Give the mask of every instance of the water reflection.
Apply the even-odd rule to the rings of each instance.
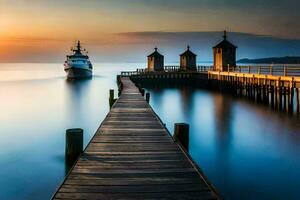
[[[231,128],[232,114],[232,103],[228,97],[226,98],[223,96],[218,94],[216,95],[215,95],[213,101],[214,99],[215,111],[214,109],[215,115],[216,127],[218,135],[222,137],[226,135],[224,134],[231,132]]]
[[[65,91],[66,97],[66,102],[68,102],[67,106],[66,107],[70,120],[76,119],[80,120],[84,120],[84,116],[83,114],[85,111],[87,104],[86,98],[88,98],[90,90],[91,83],[91,79],[87,79],[69,80],[66,79],[65,82],[66,87]]]
[[[184,87],[179,90],[180,92],[181,106],[182,111],[181,112],[183,113],[185,120],[190,121],[190,116],[194,115],[193,114],[193,104],[195,103],[193,97],[194,99],[194,93],[195,93],[193,89],[189,89],[185,87]]]
[[[293,117],[277,112],[271,110],[263,106],[250,103],[246,101],[219,94],[197,89],[185,88],[165,88],[160,90],[147,88],[150,90],[153,101],[149,101],[157,113],[167,125],[168,129],[172,132],[174,123],[181,122],[186,122],[190,124],[190,154],[200,166],[205,173],[216,187],[226,199],[243,199],[247,200],[258,199],[291,199],[296,199],[298,196],[297,188],[300,188],[300,173],[298,169],[300,168],[300,157],[297,155],[300,150],[300,129],[299,118]],[[282,185],[283,181],[286,185]]]
[[[214,97],[215,126],[215,134],[217,134],[215,138],[217,143],[216,145],[218,148],[218,153],[219,155],[223,154],[220,157],[223,161],[227,159],[228,153],[230,149],[231,144],[232,140],[232,121],[233,119],[232,104],[231,100],[228,96],[227,98],[222,95],[218,94],[217,93]]]
[[[216,151],[216,165],[215,163],[216,168],[222,166],[222,171],[225,175],[219,178],[219,184],[226,188],[226,179],[231,172],[230,159],[233,133],[232,132],[232,122],[233,118],[232,103],[231,99],[228,96],[227,98],[220,94],[215,94],[214,99],[213,97],[214,107],[215,130],[215,143]]]

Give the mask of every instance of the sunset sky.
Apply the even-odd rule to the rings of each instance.
[[[64,57],[75,40],[80,38],[93,55],[104,55],[94,59],[109,61],[113,55],[122,57],[126,62],[130,56],[123,56],[135,48],[143,49],[147,54],[156,45],[166,49],[172,49],[169,43],[164,45],[160,42],[166,39],[164,33],[175,33],[186,32],[188,38],[189,32],[196,33],[218,32],[225,29],[232,32],[243,33],[250,33],[254,38],[262,35],[285,42],[287,49],[294,49],[290,45],[300,40],[300,14],[299,10],[300,4],[299,0],[254,0],[250,1],[230,0],[113,0],[0,0],[0,62],[29,61],[37,62],[58,61]],[[218,42],[217,35],[209,39],[213,46],[213,41]],[[153,37],[144,37],[143,32],[151,32]],[[203,51],[204,56],[210,54],[211,48]],[[290,54],[297,54],[297,50],[286,52]],[[210,60],[210,56],[206,56],[201,60]],[[274,51],[274,56],[280,55]],[[201,46],[200,43],[194,46]],[[182,48],[186,47],[180,44]],[[152,47],[147,51],[146,49]]]

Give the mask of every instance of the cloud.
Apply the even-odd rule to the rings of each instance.
[[[92,61],[97,62],[146,62],[146,55],[152,52],[154,47],[157,46],[160,52],[165,55],[167,62],[177,62],[180,54],[185,50],[187,45],[190,45],[192,50],[198,55],[198,61],[212,61],[212,47],[222,40],[222,32],[167,32],[133,32],[110,34],[104,37],[82,40],[83,46],[89,50]],[[59,40],[48,38],[17,38],[16,40],[12,40],[8,43],[0,43],[0,61],[5,62],[63,62],[67,53],[68,55],[70,47],[74,44],[74,41],[68,40]],[[228,35],[229,40],[233,43],[238,46],[237,55],[238,59],[243,58],[256,58],[278,56],[300,56],[300,40],[279,38],[272,36],[233,32]]]
[[[21,34],[32,36],[47,36],[56,34],[65,38],[82,36],[86,35],[93,37],[104,32],[108,33],[130,31],[157,31],[161,30],[168,31],[216,31],[226,28],[236,32],[249,32],[259,34],[269,34],[275,36],[300,39],[300,13],[298,9],[300,6],[300,1],[296,0],[254,0],[250,1],[232,0],[121,0],[90,0],[86,1],[78,0],[0,0],[0,18],[1,32],[15,36]],[[81,31],[77,32],[79,26]]]

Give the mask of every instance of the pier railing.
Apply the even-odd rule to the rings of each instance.
[[[277,76],[283,76],[300,77],[300,66],[237,66],[235,67],[227,67],[227,68],[224,72],[232,72],[248,74],[270,75]],[[166,73],[171,72],[169,73],[179,72],[183,72],[185,71],[180,68],[180,66],[165,66],[163,71],[156,71],[154,72],[144,68],[138,69],[135,71],[127,71],[121,72],[122,77],[123,76],[140,75],[144,74],[161,73]],[[218,71],[212,66],[198,66],[197,65],[196,70],[188,71],[191,72],[199,72]]]
[[[140,68],[135,71],[125,71],[121,72],[121,75],[124,76],[139,75],[146,74],[157,73],[162,72],[160,73],[177,72],[183,72],[185,71],[181,69],[180,66],[164,66],[164,69],[161,71],[150,71],[146,68]],[[192,70],[192,72],[207,72],[214,69],[213,68],[212,66],[198,66],[197,65],[196,70]],[[189,72],[191,72],[190,70]]]
[[[249,74],[269,75],[278,76],[300,76],[300,66],[238,66],[234,67],[228,67],[227,70],[229,72],[233,72]],[[211,71],[216,71],[213,67]]]

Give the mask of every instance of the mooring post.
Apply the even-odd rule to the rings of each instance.
[[[262,91],[263,95],[263,102],[266,106],[267,102],[267,91],[266,84],[264,84],[262,85],[263,89],[263,93]]]
[[[286,111],[287,109],[287,88],[285,87],[283,87],[283,93],[284,97],[283,95],[284,100],[284,104],[283,111]]]
[[[278,109],[278,89],[277,84],[276,82],[274,87],[275,89],[274,93],[275,95],[275,103],[274,108],[277,109]]]
[[[299,88],[296,88],[297,102],[297,114],[299,114],[300,112],[300,97]]]
[[[283,96],[282,86],[280,82],[279,89],[279,103],[278,101],[279,105],[279,110],[282,111],[282,94]]]
[[[174,136],[173,136],[176,142],[180,142],[182,146],[187,150],[185,151],[189,151],[189,124],[183,123],[175,123],[174,128]]]
[[[109,105],[111,109],[116,100],[114,97],[114,91],[115,90],[111,89],[109,91]]]
[[[75,129],[67,129],[66,132],[66,146],[65,150],[66,160],[69,161],[74,162],[82,152],[83,150],[83,129],[77,128],[73,128]]]
[[[114,91],[115,90],[111,89],[109,91],[109,99],[114,99]]]
[[[274,110],[275,105],[274,104],[274,85],[270,85],[271,99],[271,106]]]
[[[146,95],[145,94],[145,89],[143,87],[140,92],[141,92],[142,96]]]
[[[148,104],[150,101],[150,93],[147,92],[146,95],[146,100]]]
[[[256,99],[259,104],[261,101],[261,87],[260,83],[258,83],[257,90],[257,99]]]

